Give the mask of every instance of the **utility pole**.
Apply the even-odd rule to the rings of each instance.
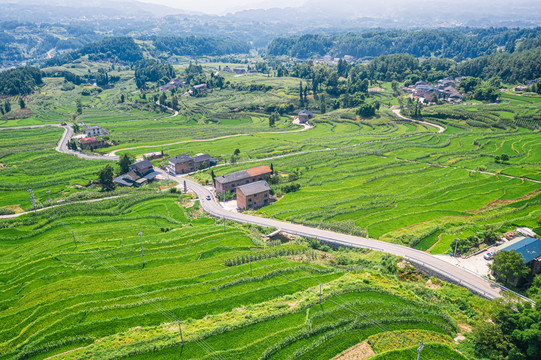
[[[73,231],[72,230],[72,234],[75,245],[75,248],[77,248],[77,244],[75,236]]]
[[[187,185],[185,179],[184,181],[184,192],[186,195],[187,191]]]
[[[157,224],[156,220],[157,216],[156,214],[156,210],[153,209],[154,213],[155,226]]]
[[[453,255],[454,257],[458,256],[456,254],[457,250],[458,240],[460,239],[456,238],[455,241],[455,249]]]
[[[31,188],[29,188],[28,191],[30,194],[31,199],[33,206],[35,215],[36,214],[37,214],[36,206],[35,201],[35,197],[33,192]]]
[[[225,216],[223,218],[224,232],[226,231],[226,227]]]
[[[320,289],[318,290],[320,290],[319,293],[319,304],[321,304],[322,300],[322,283],[319,284]]]
[[[143,268],[145,267],[144,251],[143,251],[142,234],[143,234],[141,230],[139,233],[140,237],[141,250],[142,252]]]
[[[184,345],[183,335],[182,332],[180,322],[178,324],[181,340],[181,344]]]
[[[419,348],[417,349],[418,353],[417,360],[421,359],[420,358],[421,353],[424,347],[423,341],[422,343],[421,341]]]
[[[252,267],[251,254],[249,259],[250,261],[249,260],[250,264],[250,271],[251,275],[249,276],[253,277],[252,268]]]
[[[50,202],[53,212],[53,217],[55,216],[55,212],[54,207],[50,194],[51,191],[49,190],[47,190],[49,197]]]

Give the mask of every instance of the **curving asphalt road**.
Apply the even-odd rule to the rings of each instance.
[[[202,208],[211,215],[242,223],[248,223],[266,227],[276,228],[283,232],[291,234],[313,238],[332,244],[351,247],[364,248],[381,251],[403,257],[419,268],[435,276],[462,286],[483,297],[493,299],[500,296],[502,288],[496,284],[482,277],[464,270],[422,251],[399,245],[361,237],[343,234],[297,224],[293,224],[281,221],[228,211],[219,204],[210,190],[190,180],[177,177],[172,177],[162,172],[165,176],[178,181],[182,187],[185,180],[187,187],[199,197]]]
[[[112,155],[92,155],[86,154],[81,152],[68,149],[67,145],[73,135],[73,128],[70,123],[67,125],[59,126],[65,129],[65,131],[56,148],[58,152],[64,153],[72,155],[88,160],[111,160],[118,161],[120,157]]]

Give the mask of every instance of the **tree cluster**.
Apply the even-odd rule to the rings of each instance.
[[[511,52],[535,45],[539,42],[539,29],[510,29],[500,28],[480,29],[462,28],[460,29],[444,29],[415,31],[399,30],[378,31],[366,32],[358,34],[350,33],[342,35],[314,35],[310,34],[285,38],[276,38],[268,45],[268,53],[275,56],[286,55],[303,59],[307,59],[316,56],[330,55],[334,57],[342,57],[346,55],[362,58],[401,53],[407,53],[417,57],[433,57],[452,58],[459,60],[492,54],[502,47],[507,51]],[[518,44],[526,43],[523,47]]]
[[[510,53],[497,53],[490,55],[477,58],[460,63],[457,67],[457,71],[463,76],[479,77],[486,80],[494,77],[498,77],[505,82],[512,83],[518,83],[523,82],[541,77],[541,63],[539,60],[541,57],[541,47],[537,47],[526,51]]]
[[[135,63],[136,62],[143,59],[143,52],[139,46],[135,42],[133,38],[129,37],[111,37],[85,45],[80,49],[51,59],[46,62],[46,66],[59,66],[73,61],[83,56],[88,55],[89,60],[94,61],[102,61]]]
[[[236,39],[228,38],[222,38],[203,36],[188,36],[184,37],[158,37],[152,38],[153,43],[157,50],[171,54],[184,56],[188,55],[193,56],[216,56],[232,54],[248,53],[250,49],[247,43]]]
[[[40,70],[34,67],[23,67],[10,70],[4,72],[0,72],[0,94],[9,96],[24,95],[31,94],[36,88],[38,86],[42,84],[42,76]]]
[[[135,66],[135,78],[136,84],[139,89],[146,89],[146,82],[157,82],[166,83],[175,77],[175,72],[172,65],[160,61],[148,59],[146,60],[142,60],[137,62]]]

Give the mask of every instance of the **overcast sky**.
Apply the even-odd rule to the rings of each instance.
[[[293,7],[301,5],[307,1],[305,0],[224,0],[145,0],[138,0],[138,1],[161,4],[180,9],[184,9],[192,11],[205,12],[203,13],[222,15],[228,12],[246,9],[265,9],[275,7]]]

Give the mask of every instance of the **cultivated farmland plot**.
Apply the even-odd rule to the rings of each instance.
[[[213,170],[216,176],[258,165],[272,165],[281,180],[272,186],[279,200],[257,211],[259,215],[407,245],[436,254],[449,253],[453,239],[473,235],[489,226],[501,232],[523,225],[539,230],[541,165],[538,114],[539,98],[507,94],[500,105],[435,106],[424,110],[425,120],[446,127],[442,134],[433,126],[398,119],[388,107],[399,104],[386,82],[367,102],[380,101],[384,106],[374,119],[358,119],[354,109],[331,110],[310,120],[314,127],[305,131],[291,122],[296,112],[285,114],[271,127],[267,107],[297,104],[298,79],[258,75],[227,79],[242,84],[266,84],[270,91],[213,90],[207,96],[184,98],[176,117],[154,103],[154,91],[138,92],[128,69],[118,72],[122,79],[114,88],[83,95],[86,85],[64,92],[60,78],[45,78],[45,85],[28,100],[34,114],[31,118],[2,121],[0,133],[0,215],[32,210],[28,188],[32,188],[39,208],[57,205],[36,213],[0,221],[0,359],[111,359],[122,358],[147,359],[328,359],[351,350],[360,343],[370,348],[375,359],[408,359],[416,356],[418,344],[423,340],[429,359],[466,358],[453,340],[465,325],[486,317],[489,303],[456,286],[426,278],[396,257],[368,251],[334,250],[303,238],[264,242],[265,229],[221,222],[204,215],[192,196],[162,190],[172,185],[166,181],[131,189],[121,188],[104,193],[95,182],[98,172],[111,160],[86,160],[54,151],[64,130],[57,127],[21,129],[15,126],[56,124],[67,120],[102,125],[115,145],[98,152],[137,157],[152,151],[164,151],[165,158],[183,154],[209,153],[220,162]],[[191,175],[197,180],[211,185],[210,170]],[[104,65],[90,63],[77,69],[81,74]],[[300,190],[286,193],[286,185],[299,184]],[[82,114],[75,114],[77,99],[82,100]],[[502,153],[509,156],[509,161],[495,161]],[[318,108],[311,98],[307,107]]]

